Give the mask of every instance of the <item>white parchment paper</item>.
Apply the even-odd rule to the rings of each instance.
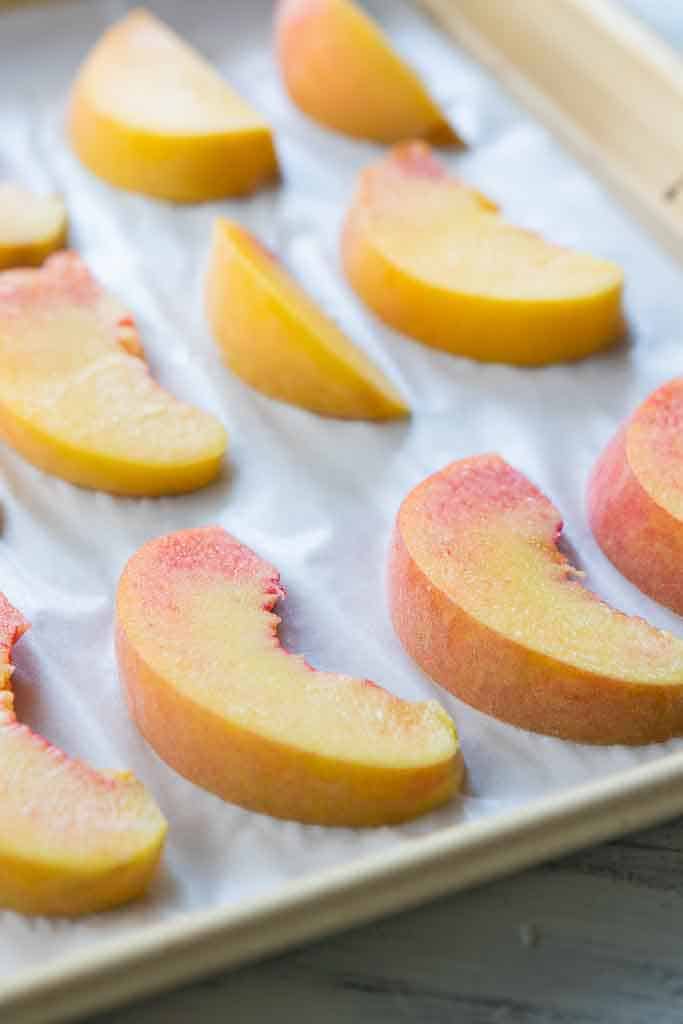
[[[589,534],[584,511],[584,488],[592,464],[620,421],[653,387],[683,371],[681,272],[575,163],[477,67],[406,3],[375,0],[369,5],[471,142],[469,153],[448,157],[452,169],[499,201],[510,218],[562,242],[615,259],[626,267],[631,338],[608,355],[538,370],[480,364],[433,351],[383,328],[360,304],[341,276],[338,253],[338,229],[358,171],[381,150],[326,132],[295,111],[280,86],[270,47],[270,4],[262,0],[154,0],[149,5],[206,54],[273,123],[284,177],[280,186],[247,200],[179,207],[114,190],[84,171],[64,143],[63,116],[66,93],[78,62],[108,23],[126,11],[124,0],[56,0],[0,13],[0,176],[64,194],[72,220],[72,242],[102,281],[136,314],[154,373],[172,392],[214,411],[226,424],[231,438],[230,462],[218,483],[192,496],[135,501],[84,491],[37,471],[8,449],[0,449],[1,484],[0,587],[34,624],[15,652],[19,717],[65,750],[101,768],[129,767],[148,785],[171,822],[164,866],[146,901],[74,923],[0,913],[0,974],[7,976],[113,934],[124,935],[181,912],[247,901],[292,879],[481,815],[488,815],[683,747],[680,741],[639,749],[583,747],[518,731],[466,707],[431,684],[403,652],[389,622],[384,595],[385,554],[393,520],[402,497],[424,476],[456,458],[494,449],[530,476],[555,501],[565,516],[568,540],[594,589],[616,605],[682,634],[681,621],[642,596],[607,563]],[[141,543],[165,531],[219,522],[279,568],[289,595],[283,605],[283,640],[319,667],[373,678],[404,698],[439,698],[458,723],[469,771],[468,792],[448,807],[403,827],[364,831],[325,829],[277,821],[232,807],[182,779],[156,757],[129,720],[119,687],[112,647],[113,596],[122,564]],[[381,425],[330,421],[269,400],[246,389],[221,364],[203,319],[202,288],[211,224],[218,212],[234,216],[270,243],[319,301],[382,366],[406,395],[415,413],[408,423]]]

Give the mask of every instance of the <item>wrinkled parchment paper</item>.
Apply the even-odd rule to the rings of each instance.
[[[0,449],[0,587],[34,624],[15,652],[19,717],[67,751],[100,768],[130,768],[147,784],[171,823],[164,867],[145,902],[75,923],[0,913],[0,975],[11,975],[113,934],[125,935],[180,912],[250,901],[284,882],[448,826],[518,806],[532,799],[683,748],[681,741],[637,749],[584,747],[526,733],[478,714],[433,686],[403,652],[390,626],[384,595],[384,556],[399,501],[421,478],[455,458],[496,449],[550,495],[565,515],[567,538],[591,585],[614,604],[682,634],[681,621],[641,595],[605,560],[587,530],[584,489],[593,462],[621,419],[656,385],[683,371],[683,284],[680,271],[588,176],[477,67],[407,3],[375,0],[369,5],[401,51],[417,66],[472,148],[448,158],[452,169],[499,201],[510,218],[562,242],[615,259],[626,267],[631,340],[607,355],[538,370],[477,363],[433,351],[385,329],[367,313],[341,277],[338,252],[339,225],[358,171],[381,150],[324,131],[293,109],[280,86],[270,50],[270,4],[262,0],[154,0],[149,5],[202,50],[273,123],[284,176],[281,186],[247,200],[180,207],[116,191],[84,171],[64,143],[63,116],[66,93],[77,64],[104,28],[127,9],[123,0],[55,0],[0,13],[0,176],[64,194],[72,218],[72,241],[101,280],[135,313],[154,372],[169,390],[218,414],[231,434],[230,462],[218,483],[192,496],[135,501],[84,491],[38,471],[7,449]],[[114,588],[125,560],[143,542],[168,530],[219,522],[279,568],[289,595],[283,606],[282,639],[320,667],[372,678],[405,698],[441,700],[459,726],[469,773],[467,793],[449,806],[404,827],[362,831],[326,829],[278,821],[230,806],[180,778],[154,755],[129,720],[119,686],[111,642]],[[211,223],[219,212],[235,217],[272,245],[319,301],[380,364],[406,395],[415,413],[409,422],[384,426],[330,421],[267,399],[246,389],[222,367],[203,319],[202,287]]]

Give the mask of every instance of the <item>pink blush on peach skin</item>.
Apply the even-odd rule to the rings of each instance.
[[[683,377],[663,385],[637,409],[609,443],[595,465],[588,487],[588,512],[592,530],[603,551],[621,573],[648,595],[679,614],[683,614],[683,445],[680,440],[683,423]]]

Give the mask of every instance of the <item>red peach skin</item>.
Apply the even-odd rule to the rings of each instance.
[[[405,499],[398,514],[390,558],[389,587],[393,624],[407,651],[432,679],[478,710],[526,729],[581,742],[638,744],[662,740],[683,733],[683,643],[667,633],[610,608],[573,578],[575,572],[555,545],[563,524],[555,507],[522,475],[494,454],[457,461],[419,484]]]
[[[648,595],[678,613],[683,615],[683,378],[677,378],[657,389],[635,412],[617,433],[598,460],[589,483],[588,506],[590,525],[601,548],[621,573]]]
[[[134,721],[159,755],[181,774],[226,800],[278,817],[325,825],[367,826],[408,820],[449,799],[462,778],[462,763],[452,722],[436,702],[412,703],[399,699],[368,681],[312,670],[301,657],[284,652],[275,634],[280,620],[271,610],[283,593],[277,571],[219,527],[185,530],[150,542],[133,555],[122,575],[117,596],[117,646],[120,671]]]

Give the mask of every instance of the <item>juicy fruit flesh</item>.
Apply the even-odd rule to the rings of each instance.
[[[36,863],[43,860],[53,869],[61,863],[95,870],[99,860],[104,867],[109,860],[125,861],[140,853],[141,844],[157,842],[161,819],[158,811],[134,776],[123,773],[108,775],[96,772],[71,759],[16,721],[8,706],[8,695],[3,696],[5,707],[0,714],[0,803],[2,807],[2,831],[0,835],[0,862],[3,856],[21,857]]]
[[[44,242],[52,238],[56,239],[65,231],[65,211],[62,202],[57,198],[33,195],[17,187],[7,184],[0,183],[0,247],[12,245],[26,245]]]
[[[139,656],[178,692],[245,729],[286,746],[303,749],[326,758],[369,764],[391,763],[398,770],[440,761],[454,754],[453,728],[437,702],[413,703],[402,701],[370,682],[311,669],[302,658],[282,650],[275,632],[280,619],[270,610],[282,593],[276,572],[219,528],[206,528],[164,538],[141,549],[124,572],[119,590],[118,615],[127,639]]]
[[[661,387],[650,396],[636,412],[627,427],[626,447],[629,464],[638,481],[654,501],[676,518],[683,518],[683,378],[678,378]]]
[[[412,558],[438,588],[479,622],[521,646],[590,672],[626,681],[642,683],[683,682],[683,643],[665,631],[655,629],[642,620],[613,610],[572,577],[576,573],[555,546],[562,524],[556,509],[527,479],[496,456],[481,456],[455,463],[426,481],[407,500],[401,512],[401,534]]]
[[[204,448],[203,438],[194,432],[200,415],[190,407],[171,401],[155,383],[140,360],[123,351],[114,351],[95,312],[67,307],[55,310],[43,319],[33,316],[12,333],[9,343],[0,311],[0,355],[4,364],[0,373],[0,402],[12,407],[19,417],[38,423],[46,433],[63,437],[75,445],[115,457],[164,463],[174,460],[181,452],[183,456],[201,455]]]
[[[130,317],[96,285],[79,259],[70,253],[51,258],[42,270],[10,272],[0,277],[0,406],[48,437],[83,451],[136,464],[171,465],[221,455],[225,445],[222,428],[214,418],[172,398],[155,383],[138,353],[142,353]]]
[[[281,0],[277,11],[276,38],[279,60],[286,85],[293,99],[309,116],[334,129],[351,135],[389,143],[415,137],[430,137],[436,142],[449,145],[460,141],[416,74],[395,50],[378,25],[352,0]]]
[[[135,858],[153,856],[163,840],[165,825],[160,813],[139,782],[129,773],[106,774],[97,772],[70,758],[16,720],[10,688],[11,669],[9,659],[12,645],[27,628],[27,623],[0,594],[0,801],[0,900],[2,896],[2,874],[35,872],[38,887],[41,868],[52,873],[64,870],[71,876],[80,871],[86,876],[125,865]]]
[[[463,186],[455,185],[449,178],[427,177],[408,172],[390,175],[390,188],[379,166],[364,195],[366,225],[374,244],[404,271],[434,287],[503,300],[557,300],[593,294],[618,285],[622,272],[612,263],[548,243],[539,236],[510,224]]]
[[[291,324],[292,338],[306,339],[311,339],[314,346],[323,349],[356,375],[360,385],[374,389],[383,402],[399,414],[407,412],[404,402],[381,372],[342,333],[314,304],[281,267],[276,259],[262,246],[238,226],[224,220],[219,229],[226,244],[232,246],[237,256],[253,275],[257,276],[259,284],[277,307],[278,317],[284,317]],[[261,321],[258,330],[265,330],[267,325]]]
[[[110,117],[142,130],[193,135],[260,129],[266,125],[256,112],[249,107],[201,57],[160,21],[145,11],[134,12],[107,33],[95,54],[86,64],[80,85],[95,106]]]

